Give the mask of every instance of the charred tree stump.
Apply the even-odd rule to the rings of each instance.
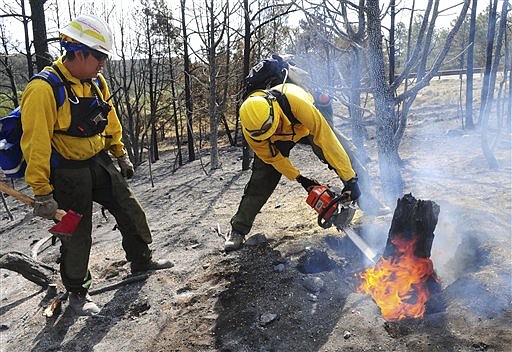
[[[383,254],[383,258],[393,258],[399,255],[396,245],[394,243],[397,238],[408,242],[414,241],[414,249],[413,253],[416,258],[430,258],[431,254],[431,250],[434,238],[434,231],[438,221],[438,216],[440,212],[440,207],[435,202],[428,200],[421,200],[417,199],[410,194],[406,194],[400,199],[398,199],[396,208],[393,217],[385,249]],[[426,303],[426,313],[430,314],[439,312],[445,309],[444,301],[441,295],[441,286],[435,270],[427,281],[425,285],[431,295]]]
[[[379,307],[384,318],[388,324],[384,326],[392,336],[398,333],[402,334],[405,330],[401,329],[401,325],[393,325],[399,321],[405,321],[411,319],[422,319],[427,314],[444,310],[443,300],[440,295],[441,287],[430,256],[434,237],[434,229],[437,224],[440,207],[434,202],[415,199],[411,194],[407,194],[397,202],[385,249],[383,255],[373,268],[367,268],[365,272],[361,274],[362,282],[359,290],[370,295]]]
[[[437,224],[440,208],[434,201],[428,201],[418,200],[410,194],[406,194],[403,198],[399,199],[393,217],[386,245],[383,256],[385,258],[397,255],[396,246],[391,242],[398,236],[407,241],[416,240],[414,253],[417,258],[430,258],[434,235],[434,230]]]
[[[35,283],[43,288],[47,288],[50,283],[52,283],[53,274],[57,271],[53,267],[37,261],[22,253],[12,251],[14,252],[8,252],[0,253],[0,268],[2,268],[19,273],[28,280]]]

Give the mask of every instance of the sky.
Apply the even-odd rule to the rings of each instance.
[[[452,20],[456,19],[462,7],[462,0],[451,1],[441,0],[439,4],[439,8],[440,14],[436,21],[436,28],[449,28]],[[402,10],[397,14],[396,21],[407,24],[409,23],[410,11]],[[426,8],[429,0],[415,0],[415,12],[423,12]],[[396,8],[411,8],[414,0],[395,0]],[[489,0],[478,0],[477,13],[482,13],[489,4]],[[301,12],[296,12],[290,16],[290,23],[299,23],[299,20],[305,18]],[[385,10],[389,5],[390,1],[380,1],[380,7]],[[389,26],[390,21],[389,17],[382,19],[383,26]],[[500,9],[504,0],[498,0],[498,9]],[[313,0],[303,0],[308,2],[315,1]],[[468,9],[468,16],[471,10],[472,9]],[[296,1],[300,3],[302,0],[297,0]]]
[[[440,13],[442,12],[436,21],[437,27],[449,27],[451,21],[457,17],[460,12],[461,6],[450,9],[452,7],[456,4],[462,3],[462,0],[455,1],[451,1],[441,0],[439,6]],[[479,0],[477,6],[477,13],[483,12],[488,5],[490,0]],[[423,10],[427,8],[428,0],[415,0],[415,8],[419,10]],[[404,12],[398,16],[397,20],[406,23],[409,21],[410,12]],[[410,4],[405,6],[411,7],[414,0],[396,0],[397,6],[402,6],[402,4]],[[498,1],[498,8],[501,8],[502,0]],[[385,1],[384,3],[389,3],[389,1]],[[471,8],[468,11],[470,14]]]
[[[440,2],[440,10],[448,9],[441,14],[437,21],[437,27],[449,27],[452,20],[456,17],[460,10],[461,6],[453,8],[454,4],[460,4],[462,0],[456,2],[444,0]],[[1,18],[0,21],[6,24],[8,32],[14,37],[23,43],[23,30],[20,21]],[[133,1],[126,1],[104,0],[96,3],[111,2],[118,9],[125,8],[133,6]],[[398,13],[396,20],[400,22],[408,23],[410,14],[410,11],[402,11]],[[425,9],[429,0],[415,0],[415,6],[418,11]],[[412,6],[413,0],[396,0],[396,5],[398,8],[408,6]],[[482,12],[489,5],[489,0],[478,0],[478,13]],[[13,7],[13,0],[0,0],[0,6],[3,5],[3,8]],[[298,20],[302,15],[298,12],[290,18],[291,23],[298,23]],[[205,0],[187,0],[188,4],[197,3],[202,5]],[[55,30],[57,26],[47,23],[47,30]],[[380,1],[381,8],[385,8],[389,3],[389,1]],[[177,0],[167,0],[171,6],[176,6]],[[65,0],[57,0],[62,2],[61,8],[65,8],[67,3]],[[86,0],[78,4],[78,8],[87,4]],[[498,6],[499,10],[504,0],[499,0]],[[28,0],[25,0],[27,8],[29,12]],[[47,5],[53,4],[53,1],[47,1]],[[47,22],[50,22],[50,16],[47,16]],[[386,20],[384,19],[382,24],[386,25]],[[296,1],[300,4],[300,0]]]

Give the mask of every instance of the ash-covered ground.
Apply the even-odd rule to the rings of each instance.
[[[64,302],[62,312],[51,318],[42,317],[42,312],[48,303],[44,290],[14,272],[1,269],[0,328],[0,351],[11,351],[256,351],[510,351],[512,345],[511,272],[511,134],[506,132],[493,150],[501,166],[499,170],[489,170],[480,146],[480,131],[462,131],[454,109],[444,108],[416,112],[410,120],[400,151],[404,164],[405,191],[418,199],[435,201],[441,208],[432,250],[433,265],[440,278],[445,308],[420,320],[411,320],[397,324],[386,322],[370,296],[355,292],[359,282],[356,275],[369,264],[343,233],[318,227],[316,214],[305,202],[306,194],[299,184],[283,179],[274,194],[258,216],[247,245],[239,251],[225,255],[222,249],[223,240],[215,230],[229,231],[229,220],[236,210],[251,171],[241,172],[241,149],[229,148],[221,150],[222,168],[209,173],[208,154],[172,172],[175,156],[172,152],[163,153],[161,160],[151,166],[154,188],[151,184],[148,163],[141,165],[130,183],[146,211],[153,232],[155,257],[170,257],[177,263],[174,268],[151,273],[146,279],[93,295],[102,309],[98,317],[76,317]],[[90,262],[95,290],[128,277],[129,271],[112,216],[105,219],[97,207],[94,216],[94,241]],[[18,251],[30,255],[32,246],[48,234],[49,222],[32,216],[29,208],[7,196],[7,203],[16,220],[10,221],[2,208],[0,231],[2,251]],[[384,249],[395,204],[390,204],[391,212],[377,216],[357,212],[353,227],[379,253]],[[307,148],[300,146],[292,151],[292,160],[304,174],[331,185],[340,184],[333,172],[326,169]],[[380,196],[374,134],[369,127],[368,149],[371,157],[368,169],[373,178],[376,194]],[[57,267],[58,245],[42,247],[37,259]],[[29,189],[18,181],[15,186],[30,195]]]

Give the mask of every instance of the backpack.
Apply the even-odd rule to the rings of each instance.
[[[23,178],[25,173],[26,165],[22,152],[20,144],[21,137],[23,132],[22,128],[20,107],[17,107],[4,117],[0,118],[0,168],[7,178]],[[41,79],[49,83],[53,89],[57,109],[62,106],[66,98],[66,84],[63,82],[62,75],[55,66],[57,74],[48,70],[43,70],[33,76],[30,80],[37,79]],[[95,83],[101,88],[101,81],[95,78]]]
[[[21,114],[20,107],[17,107],[6,116],[0,119],[0,167],[7,178],[23,178],[26,167],[26,163],[23,157],[20,145],[20,140],[22,135]],[[65,99],[65,89],[61,79],[58,75],[47,70],[43,70],[35,75],[30,79],[42,79],[49,83],[53,89],[56,103],[58,108],[62,105]]]
[[[289,58],[281,56],[277,54],[272,54],[271,57],[262,60],[252,67],[247,76],[244,80],[245,86],[243,97],[245,98],[255,91],[261,90],[274,96],[285,114],[294,125],[300,122],[294,117],[287,99],[283,93],[276,90],[269,90],[269,88],[283,83],[292,83],[300,86],[307,91],[310,91],[311,80],[307,72],[297,67]],[[332,98],[328,95],[315,89],[312,93],[314,100],[314,104],[329,122],[332,122],[333,115],[332,104]]]
[[[243,96],[244,98],[254,91],[267,89],[273,86],[284,83],[292,83],[301,86],[307,90],[307,88],[311,83],[308,73],[296,66],[288,55],[281,56],[277,54],[272,54],[271,57],[262,60],[250,69],[249,73],[246,78],[245,76],[244,83],[245,88]]]

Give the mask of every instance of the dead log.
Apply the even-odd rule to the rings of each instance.
[[[19,273],[28,280],[35,283],[43,288],[47,288],[50,283],[52,283],[52,277],[57,270],[49,265],[39,262],[20,252],[13,251],[9,252],[0,253],[0,268],[2,268]]]

